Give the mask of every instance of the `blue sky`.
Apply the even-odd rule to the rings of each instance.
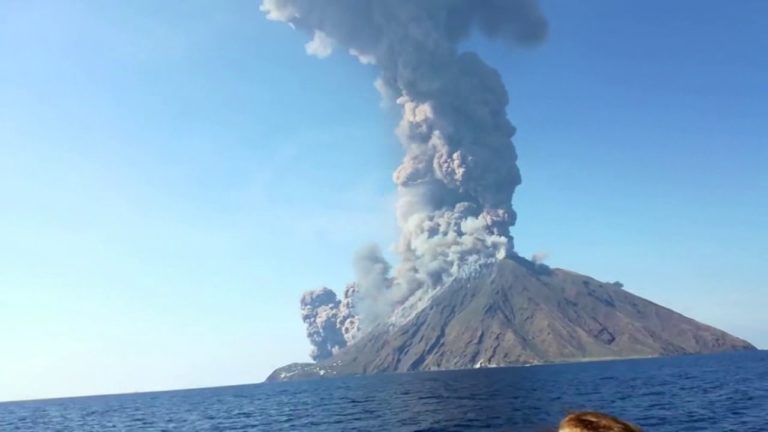
[[[383,108],[372,84],[376,71],[338,53],[322,61],[304,54],[306,36],[263,18],[255,1],[128,2],[0,0],[0,328],[4,355],[0,356],[0,400],[259,382],[276,366],[309,358],[297,305],[302,291],[324,285],[339,289],[352,277],[351,257],[357,248],[374,240],[386,248],[396,239],[391,174],[401,155],[393,133],[397,113]],[[548,252],[550,264],[623,284],[631,291],[768,348],[768,288],[760,270],[768,258],[768,76],[768,35],[763,26],[768,4],[760,0],[651,2],[543,2],[552,29],[548,43],[534,50],[513,49],[477,38],[466,42],[501,72],[510,93],[509,116],[518,129],[516,140],[524,182],[513,201],[520,217],[514,232],[519,253]]]

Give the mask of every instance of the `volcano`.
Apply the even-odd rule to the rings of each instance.
[[[620,283],[607,283],[567,270],[551,268],[520,258],[500,260],[491,270],[479,276],[457,279],[435,292],[427,304],[405,322],[380,325],[330,358],[317,363],[295,363],[276,369],[266,381],[277,381],[386,372],[402,372],[510,366],[595,360],[713,353],[757,349],[750,343],[626,291]]]
[[[388,106],[398,107],[401,116],[395,131],[404,155],[391,177],[397,188],[395,211],[400,235],[392,249],[399,261],[392,267],[377,247],[365,247],[354,257],[355,278],[340,298],[328,287],[308,292],[301,299],[302,317],[312,349],[310,355],[317,363],[295,364],[279,369],[268,379],[278,380],[320,376],[519,365],[604,358],[640,357],[755,349],[751,344],[624,291],[620,284],[601,282],[580,274],[546,267],[516,256],[512,231],[517,218],[512,199],[522,179],[513,139],[517,129],[507,117],[509,96],[501,74],[464,43],[474,35],[499,41],[512,48],[532,47],[546,41],[549,25],[536,0],[350,1],[263,0],[261,7],[268,19],[283,22],[312,38],[305,46],[306,53],[325,59],[335,50],[346,52],[378,73],[374,85]]]

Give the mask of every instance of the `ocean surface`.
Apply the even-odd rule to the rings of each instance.
[[[585,409],[605,411],[637,423],[647,431],[768,431],[768,351],[746,353],[508,368],[369,376],[312,381],[249,385],[192,390],[5,403],[0,404],[0,431],[388,431],[551,431],[568,411]]]

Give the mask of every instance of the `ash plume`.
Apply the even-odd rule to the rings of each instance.
[[[369,245],[358,251],[354,259],[354,266],[356,285],[354,309],[358,315],[363,328],[369,328],[379,322],[385,320],[394,308],[402,293],[396,292],[400,285],[394,284],[390,274],[391,266],[383,256],[377,245]]]
[[[349,343],[354,340],[357,330],[357,319],[351,311],[351,300],[355,285],[351,285],[347,289],[344,300],[340,301],[332,290],[324,287],[313,291],[306,292],[301,299],[301,310],[302,318],[307,328],[307,336],[313,347],[310,356],[314,361],[323,360],[330,357]]]
[[[405,303],[416,304],[412,297],[423,297],[457,277],[472,274],[513,253],[513,240],[509,231],[516,218],[511,202],[515,189],[521,182],[516,152],[511,140],[516,130],[506,118],[507,92],[497,71],[482,61],[474,52],[460,51],[459,44],[474,31],[514,44],[529,45],[542,41],[546,35],[547,25],[535,0],[264,0],[261,7],[268,19],[285,22],[313,38],[306,46],[307,53],[324,58],[336,48],[342,48],[365,64],[375,66],[380,74],[375,84],[384,98],[400,106],[402,117],[396,132],[405,153],[402,162],[392,176],[398,191],[396,214],[401,233],[396,249],[400,262],[392,271],[377,251],[366,250],[356,259],[357,293],[353,302],[367,329],[374,322],[385,320],[392,310]],[[328,332],[331,342],[322,346],[322,354],[339,346],[338,335]]]

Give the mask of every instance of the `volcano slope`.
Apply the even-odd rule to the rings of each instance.
[[[267,382],[328,376],[523,365],[605,359],[711,353],[757,349],[750,343],[625,291],[620,283],[605,283],[577,273],[535,264],[521,258],[503,260],[482,277],[454,281],[435,294],[427,306],[404,323],[376,328],[326,361],[317,363],[295,363],[278,369],[268,377]]]

